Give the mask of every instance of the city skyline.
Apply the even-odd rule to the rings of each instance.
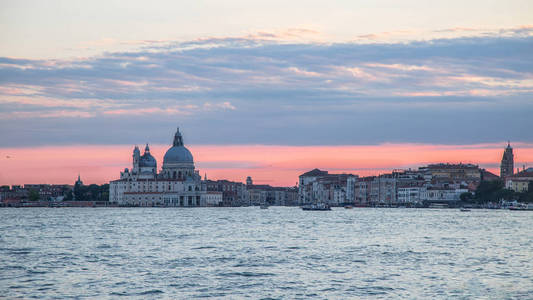
[[[81,173],[91,182],[103,183],[124,166],[123,155],[134,145],[148,142],[158,148],[168,144],[169,129],[179,125],[186,129],[185,140],[199,156],[198,168],[210,176],[241,181],[250,174],[260,182],[288,185],[296,181],[294,174],[315,167],[372,174],[396,168],[414,167],[433,162],[470,162],[479,164],[497,174],[501,148],[509,139],[516,147],[516,166],[533,165],[533,100],[533,21],[530,1],[450,1],[428,4],[418,1],[337,1],[333,4],[297,1],[249,2],[235,0],[222,3],[211,1],[156,1],[150,6],[141,1],[119,2],[5,1],[0,4],[1,39],[0,62],[0,183],[10,184],[41,181],[68,183],[73,174]],[[481,155],[472,151],[459,154],[462,148],[479,149]],[[90,162],[76,152],[91,156]],[[105,151],[116,154],[113,161]],[[264,161],[265,156],[275,154],[274,158]],[[298,152],[306,159],[294,157]]]

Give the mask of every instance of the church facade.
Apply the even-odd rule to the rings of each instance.
[[[206,184],[201,179],[199,171],[195,169],[193,155],[184,145],[182,136],[178,128],[174,136],[172,147],[168,149],[164,156],[161,170],[158,172],[156,159],[150,154],[150,150],[147,144],[142,155],[136,145],[133,151],[133,165],[131,170],[127,168],[119,174],[121,179],[110,181],[109,202],[125,206],[162,206],[185,207],[216,206],[222,202],[222,193],[207,192]]]

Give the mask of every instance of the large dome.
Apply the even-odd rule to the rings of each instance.
[[[186,163],[193,163],[193,157],[191,153],[186,147],[182,146],[174,146],[167,150],[167,151],[165,155],[164,156],[164,164]]]
[[[191,153],[184,145],[182,136],[178,128],[176,133],[174,137],[173,146],[168,150],[164,156],[163,165],[167,166],[186,163],[187,165],[193,164],[193,157]]]

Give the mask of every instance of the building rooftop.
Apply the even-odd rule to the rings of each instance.
[[[305,173],[299,176],[302,177],[320,176],[328,175],[328,171],[324,171],[320,170],[317,168],[314,169]]]
[[[501,178],[500,177],[484,169],[482,169],[481,172],[481,176],[482,180],[489,181],[497,180]]]
[[[514,179],[519,178],[533,178],[533,166],[522,171],[517,173],[510,176],[509,177]]]
[[[478,166],[473,164],[461,164],[463,163],[456,164],[444,163],[441,163],[437,164],[432,164],[428,165],[428,168],[431,169],[447,169],[466,168],[478,168]]]

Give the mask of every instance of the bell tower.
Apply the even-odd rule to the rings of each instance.
[[[501,162],[500,171],[500,177],[503,179],[508,176],[510,176],[514,174],[514,158],[513,149],[510,145],[510,142],[508,142],[508,146],[505,148]]]
[[[140,172],[140,151],[138,147],[136,145],[133,151],[133,166],[132,173],[137,174]]]

